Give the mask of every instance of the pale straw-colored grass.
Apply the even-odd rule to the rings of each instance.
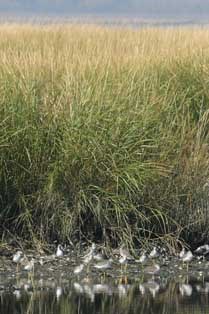
[[[208,141],[209,121],[209,59],[208,54],[209,30],[200,28],[150,29],[134,30],[93,26],[61,26],[0,25],[0,150],[0,175],[1,197],[0,202],[1,218],[5,226],[25,236],[29,234],[34,243],[57,237],[66,240],[73,236],[95,237],[108,241],[123,240],[130,244],[136,240],[159,238],[168,244],[181,239],[193,239],[191,235],[197,233],[204,238],[209,238],[209,229],[206,223],[208,206],[204,187],[209,175]]]

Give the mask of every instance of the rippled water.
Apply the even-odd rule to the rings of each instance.
[[[171,259],[161,265],[160,273],[156,276],[145,274],[141,265],[137,264],[128,265],[127,269],[120,267],[117,262],[113,262],[113,268],[104,272],[99,270],[94,269],[91,265],[84,270],[80,275],[73,275],[73,268],[77,264],[76,259],[61,259],[49,262],[43,265],[35,265],[35,272],[28,273],[17,269],[10,260],[1,259],[0,270],[0,313],[4,314],[21,313],[45,314],[52,313],[56,314],[75,313],[106,313],[111,314],[128,313],[132,314],[137,313],[166,313],[209,313],[209,262],[205,262],[195,261],[188,267],[177,260]]]

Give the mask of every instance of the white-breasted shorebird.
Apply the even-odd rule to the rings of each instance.
[[[125,257],[120,257],[119,260],[118,260],[121,265],[126,264],[127,264],[127,260],[128,261],[126,257],[124,256]]]
[[[88,251],[83,257],[82,260],[83,258],[83,263],[86,264],[90,263],[91,259],[92,260],[95,253],[96,247],[95,243],[92,243],[92,245]]]
[[[12,261],[17,264],[19,264],[21,259],[23,256],[23,252],[19,250],[19,251],[16,252],[13,256],[13,257]]]
[[[119,250],[120,257],[119,262],[122,266],[122,264],[126,264],[130,261],[131,261],[135,260],[133,256],[131,255],[129,251],[125,246],[126,245],[122,245]]]
[[[79,274],[83,271],[84,267],[84,264],[79,264],[81,265],[76,266],[74,269],[73,273],[75,274]]]
[[[30,261],[26,264],[25,265],[23,269],[26,271],[30,272],[34,270],[34,265],[35,261],[32,257],[31,261]]]
[[[25,255],[24,257],[22,250],[21,252],[20,250],[16,252],[13,256],[12,260],[16,265],[16,270],[18,273],[19,269],[19,265],[21,265],[23,260],[25,259]]]
[[[109,269],[112,267],[112,259],[109,259],[101,261],[96,264],[94,264],[94,268],[102,270]]]
[[[93,258],[93,254],[90,254],[86,255],[83,259],[83,263],[85,264],[89,264]]]
[[[138,261],[139,262],[142,264],[145,263],[146,259],[147,261],[147,256],[145,252],[143,252],[140,257]]]
[[[206,255],[209,253],[209,245],[207,244],[200,246],[193,252],[196,254],[205,256]]]
[[[59,244],[57,247],[56,253],[56,257],[63,257],[64,253],[62,246]]]
[[[185,248],[183,247],[179,254],[180,259],[182,259],[184,256],[186,252]]]
[[[186,252],[185,253],[181,259],[184,263],[188,263],[192,261],[193,257],[194,257],[191,251],[190,250]]]
[[[158,258],[160,254],[159,253],[156,247],[154,247],[150,253],[149,256],[149,258],[153,259]]]

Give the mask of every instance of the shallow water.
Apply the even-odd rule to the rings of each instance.
[[[154,276],[146,274],[140,264],[135,263],[122,268],[114,261],[112,269],[104,271],[94,269],[93,265],[89,265],[80,275],[73,275],[73,268],[77,264],[76,259],[70,258],[63,258],[48,262],[43,265],[35,264],[34,272],[28,273],[18,269],[8,260],[1,259],[0,272],[0,313],[9,314],[17,313],[40,314],[50,313],[54,314],[77,313],[91,314],[102,313],[114,314],[125,313],[135,314],[144,313],[154,313],[159,314],[166,313],[209,313],[209,265],[207,261],[203,262],[195,261],[188,267],[176,259],[171,259],[161,264],[161,269],[159,274]]]

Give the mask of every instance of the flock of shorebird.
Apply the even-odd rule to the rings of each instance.
[[[145,251],[141,253],[140,257],[137,259],[132,256],[127,248],[123,244],[117,251],[117,260],[114,261],[112,258],[107,258],[103,253],[99,252],[95,243],[93,243],[86,253],[82,258],[82,263],[81,263],[75,267],[73,273],[76,275],[80,274],[87,265],[88,268],[91,262],[93,268],[104,271],[108,269],[111,269],[114,263],[118,263],[121,265],[121,269],[126,268],[129,263],[139,263],[143,265],[142,270],[145,274],[155,275],[160,272],[160,265],[156,263],[157,258],[162,258],[163,254],[157,247],[154,247],[148,255]],[[22,267],[20,268],[24,270],[30,272],[34,271],[34,267],[35,263],[43,264],[43,259],[38,260],[34,258],[28,259],[26,255],[24,255],[22,251],[18,250],[13,256],[13,261],[17,266],[17,268]],[[195,257],[197,255],[204,258],[208,254],[209,256],[209,245],[206,244],[199,247],[194,251],[194,255],[191,251],[184,248],[181,251],[178,255],[178,258],[184,263],[189,264]],[[55,259],[64,257],[64,251],[61,245],[57,246],[56,253],[51,257]]]

